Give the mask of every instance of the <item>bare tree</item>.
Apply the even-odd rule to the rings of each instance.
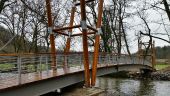
[[[0,14],[1,12],[7,5],[4,4],[10,0],[1,0],[0,3]]]

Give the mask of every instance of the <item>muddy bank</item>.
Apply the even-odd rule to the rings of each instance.
[[[151,77],[151,73],[149,71],[149,73],[135,72],[124,71],[120,71],[118,72],[107,75],[106,75],[103,77],[107,76],[105,77],[109,76],[107,77],[118,78],[124,78],[127,79],[125,78],[129,79],[127,78],[132,79],[146,79]]]
[[[138,79],[142,79],[140,80],[144,79],[159,80],[170,81],[170,67],[166,67],[168,68],[165,68],[161,70],[157,70],[152,72],[142,73],[129,72],[128,74],[129,78]]]
[[[125,78],[136,79],[143,80],[147,79],[154,80],[161,80],[170,81],[170,67],[168,68],[152,72],[143,73],[141,72],[131,72],[123,71],[107,75],[108,76],[115,78]]]
[[[170,72],[163,72],[157,71],[159,72],[154,72],[152,73],[150,78],[153,80],[168,80],[169,82],[170,78]]]
[[[166,67],[168,68],[165,68],[161,70],[155,71],[157,72],[152,72],[151,75],[151,79],[154,80],[168,80],[169,82],[170,78],[170,67]]]

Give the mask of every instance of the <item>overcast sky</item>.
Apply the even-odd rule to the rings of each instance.
[[[159,23],[162,23],[162,19],[164,19],[163,22],[169,26],[166,26],[166,30],[170,31],[170,26],[169,28],[170,23],[165,12],[161,10],[158,11],[151,9],[144,11],[145,14],[142,14],[146,19],[148,23],[152,33],[166,33],[164,26],[161,24]],[[124,21],[128,27],[132,28],[130,29],[126,29],[128,36],[127,38],[129,39],[128,41],[130,45],[130,48],[131,52],[136,52],[138,48],[137,47],[137,37],[134,35],[136,35],[141,31],[145,33],[147,32],[146,27],[144,23],[139,17],[140,16],[135,15],[134,16],[130,18],[124,19]],[[150,8],[150,4],[151,4],[160,0],[137,0],[129,4],[132,6],[125,11],[128,13],[134,13],[138,11],[136,10],[141,10],[144,6],[144,1],[147,1],[146,6],[147,6],[146,9],[149,5]],[[78,39],[73,40],[72,44],[75,46],[71,48],[74,50],[81,51],[82,51],[82,42],[80,38],[79,38],[78,42],[77,40]],[[155,40],[155,45],[157,46],[161,46],[170,45],[167,42],[157,39],[152,39]],[[157,35],[155,36],[161,37],[167,40],[168,40],[168,36]],[[109,0],[104,0],[106,6],[110,4],[111,4]],[[142,40],[144,41],[148,41],[149,39],[149,38],[145,36]],[[79,21],[80,19],[80,17],[76,17],[76,21]],[[160,7],[164,8],[165,7],[161,5],[158,7]],[[57,42],[60,42],[60,40],[57,40]],[[76,41],[77,41],[77,43],[75,43]]]
[[[162,23],[162,18],[164,22],[167,26],[166,25],[166,30],[170,32],[170,23],[168,19],[167,15],[164,11],[160,10],[159,11],[152,9],[150,9],[145,11],[145,14],[141,14],[145,17],[146,17],[146,20],[148,23],[152,33],[164,33],[166,34],[165,28],[164,28],[163,24],[159,24]],[[128,35],[130,45],[132,53],[137,51],[137,42],[135,34],[138,34],[139,31],[146,32],[146,27],[144,23],[139,17],[139,16],[136,15],[131,18],[124,19],[124,22],[127,23],[127,26],[134,26],[130,28],[132,29],[126,29],[126,31]],[[128,13],[134,13],[143,8],[146,4],[146,9],[148,6],[151,7],[150,4],[153,4],[154,2],[161,1],[159,0],[137,0],[129,4],[132,6],[125,11]],[[155,45],[157,46],[161,46],[170,45],[170,44],[164,41],[157,39],[152,39],[155,40]],[[167,40],[169,40],[167,35],[154,35],[160,37],[161,37]],[[149,37],[145,37],[141,40],[146,41],[150,40],[147,38]],[[110,2],[106,0],[105,1],[105,5],[110,4]],[[162,5],[160,5],[158,6],[164,9],[164,6]],[[145,1],[147,2],[144,4],[143,2]]]

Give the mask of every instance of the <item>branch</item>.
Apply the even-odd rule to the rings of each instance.
[[[159,39],[168,43],[170,43],[170,41],[167,40],[156,36],[150,35],[146,33],[144,33],[140,31],[140,34],[147,36],[150,36],[154,38]]]
[[[1,0],[0,3],[0,14],[1,12],[6,6],[5,7],[5,2],[9,1],[7,0]]]

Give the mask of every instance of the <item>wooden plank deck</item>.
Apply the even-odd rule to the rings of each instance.
[[[19,83],[18,75],[15,73],[13,73],[13,76],[4,78],[0,78],[0,93],[3,89],[4,90],[11,88],[14,88],[25,84],[29,84],[30,83],[39,81],[48,79],[56,77],[54,78],[61,78],[59,77],[63,76],[76,73],[84,71],[84,69],[82,65],[80,69],[80,66],[76,66],[78,67],[71,67],[66,70],[65,68],[65,70],[62,68],[56,70],[58,71],[53,71],[53,70],[38,72],[30,73],[26,73],[21,75],[21,82]],[[118,65],[116,64],[100,64],[99,63],[98,68],[106,68],[106,69],[110,67],[115,67]],[[137,65],[144,66],[144,65],[140,64],[119,64],[120,67],[125,65],[126,66],[131,66],[132,68],[136,66],[133,65]],[[146,64],[145,67],[146,66],[147,66]],[[1,72],[0,74],[1,76]]]
[[[74,74],[76,72],[84,71],[84,70],[83,66],[77,66],[75,67],[71,67],[66,69],[62,68],[57,69],[57,71],[51,70],[39,72],[30,73],[26,73],[21,75],[21,77],[20,82],[21,80],[20,84],[19,81],[18,77],[19,77],[17,73],[10,73],[13,75],[5,78],[0,78],[0,91],[3,90],[13,87],[15,87],[25,84],[37,81],[43,80],[54,77],[58,77],[69,74]],[[99,64],[98,67],[99,68],[104,67],[108,67],[108,65]],[[115,64],[109,64],[110,66],[113,65],[112,66]],[[0,75],[2,74],[1,72]]]
[[[54,77],[57,77],[68,74],[74,74],[74,72],[84,71],[84,69],[80,69],[80,65],[79,67],[72,67],[66,70],[65,68],[65,70],[62,68],[61,68],[56,71],[51,70],[47,71],[38,72],[30,73],[26,73],[21,75],[21,77],[20,81],[21,81],[19,84],[18,74],[16,73],[10,73],[13,75],[5,78],[0,78],[0,90],[6,89],[12,87],[20,86],[20,85],[33,82],[42,80]],[[0,75],[2,74],[1,72]]]

